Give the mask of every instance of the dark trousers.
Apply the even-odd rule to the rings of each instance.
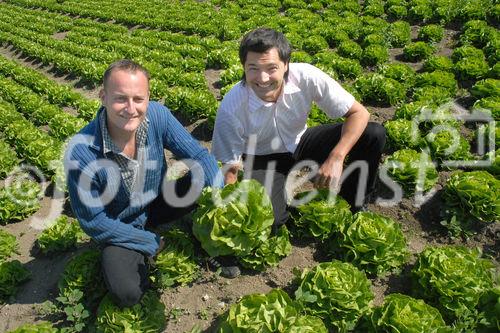
[[[290,171],[297,162],[308,160],[315,161],[320,167],[341,138],[342,124],[327,124],[306,129],[294,153],[280,153],[267,155],[245,156],[245,168],[251,167],[250,178],[255,179],[265,186],[273,205],[275,225],[281,225],[287,222],[289,215],[287,209],[285,187],[287,177]],[[349,153],[347,159],[349,164],[359,161],[364,161],[368,167],[368,174],[366,178],[360,177],[361,173],[357,168],[343,180],[339,194],[354,208],[361,206],[364,202],[356,202],[358,183],[366,180],[366,192],[361,194],[363,199],[374,190],[378,167],[386,139],[384,127],[379,124],[370,122],[361,136]]]
[[[107,244],[102,247],[101,259],[103,275],[107,288],[117,305],[124,307],[129,307],[139,302],[149,286],[149,271],[148,267],[149,259],[142,253],[129,249],[109,244]],[[171,222],[185,215],[195,208],[195,204],[184,207],[173,207],[166,202],[161,194],[149,206],[149,217],[146,227],[149,228],[157,226],[161,224]],[[182,197],[187,193],[191,186],[191,177],[189,174],[175,181],[175,191],[178,197]]]

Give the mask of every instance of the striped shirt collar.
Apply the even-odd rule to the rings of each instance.
[[[121,154],[122,152],[113,142],[110,135],[109,131],[107,127],[107,119],[106,115],[107,109],[106,111],[105,107],[99,115],[99,122],[101,129],[101,133],[103,140],[103,152],[106,156],[108,153]],[[139,148],[145,147],[147,135],[147,131],[149,126],[149,119],[146,117],[142,123],[139,126],[136,133],[136,147]]]

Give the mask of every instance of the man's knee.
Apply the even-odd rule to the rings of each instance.
[[[386,131],[384,127],[380,124],[372,122],[368,122],[367,126],[363,135],[365,137],[366,141],[373,145],[381,151],[383,150],[386,140]]]
[[[111,287],[109,291],[114,301],[118,306],[123,307],[130,307],[140,302],[144,292],[139,285],[134,285],[130,284],[128,285],[123,285],[115,287],[117,288]]]
[[[136,304],[139,302],[148,286],[148,270],[144,261],[144,257],[141,253],[128,249],[112,245],[108,245],[102,249],[101,263],[104,278],[107,288],[116,304],[122,307],[128,307]]]

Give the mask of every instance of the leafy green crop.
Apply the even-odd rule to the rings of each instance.
[[[299,282],[298,288],[295,292],[295,298],[303,306],[306,313],[323,319],[338,332],[346,332],[354,328],[360,317],[369,312],[370,308],[370,304],[374,297],[370,288],[371,284],[366,275],[351,264],[333,260],[335,261],[322,263],[311,269],[306,269],[298,276]]]
[[[462,59],[455,63],[454,69],[456,74],[459,79],[463,80],[480,79],[485,78],[489,70],[488,64],[484,58],[474,57],[467,57]]]
[[[17,293],[19,285],[31,278],[31,272],[27,269],[17,260],[0,263],[0,303],[6,301]]]
[[[424,42],[420,41],[418,42],[410,43],[404,47],[403,52],[405,59],[412,62],[415,62],[426,59],[434,53],[434,47]]]
[[[466,45],[472,45],[479,48],[483,48],[487,45],[489,37],[494,34],[494,29],[488,25],[486,21],[480,20],[470,20],[463,25],[463,32],[460,36],[460,40],[461,44]]]
[[[403,84],[409,88],[413,87],[415,80],[416,75],[415,70],[406,64],[398,63],[391,63],[380,66],[378,70],[381,74],[388,78],[393,79]]]
[[[349,262],[368,273],[379,275],[400,266],[407,261],[409,254],[404,236],[398,223],[391,219],[382,215],[370,212],[360,212],[354,215],[352,224],[348,225],[338,238],[330,240],[335,243],[334,247],[339,247],[335,249],[345,262]]]
[[[433,55],[429,56],[424,62],[423,67],[424,70],[428,72],[432,72],[437,70],[446,71],[452,71],[453,69],[453,63],[451,59],[445,56]]]
[[[64,296],[69,294],[74,290],[78,289],[84,293],[84,302],[91,306],[105,294],[106,290],[101,272],[100,253],[98,250],[90,250],[73,257],[66,265],[64,271],[58,283],[59,293],[60,296]]]
[[[173,229],[162,234],[165,242],[165,247],[158,255],[155,261],[157,270],[159,275],[159,285],[163,288],[172,286],[175,284],[185,285],[193,281],[198,276],[199,272],[198,266],[194,258],[194,246],[188,234],[178,229]]]
[[[343,117],[334,119],[331,118],[315,104],[313,104],[311,108],[311,110],[308,116],[307,123],[308,127],[311,127],[323,124],[328,124],[341,122],[345,121]]]
[[[446,246],[442,247],[429,247],[420,254],[412,271],[413,292],[417,297],[422,298],[438,308],[448,323],[456,319],[461,320],[467,318],[472,314],[480,299],[493,285],[492,269],[494,266],[489,260],[481,259],[481,255],[478,251],[459,246]]]
[[[359,77],[355,83],[355,87],[362,97],[363,101],[369,102],[382,105],[389,105],[393,106],[405,101],[406,97],[406,88],[404,85],[393,79],[384,77],[383,75],[375,73],[376,74],[366,74]]]
[[[140,303],[128,308],[120,308],[114,304],[109,293],[104,297],[99,306],[97,311],[96,326],[97,333],[117,333],[121,332],[136,333],[155,333],[162,332],[166,325],[165,307],[153,290],[149,290],[143,297]]]
[[[500,181],[486,171],[458,172],[452,174],[446,183],[443,190],[443,198],[445,215],[451,225],[448,225],[449,228],[455,226],[456,230],[450,229],[455,234],[469,230],[473,227],[481,227],[480,223],[486,224],[500,221]]]
[[[16,154],[15,150],[12,149],[9,144],[4,141],[5,140],[0,139],[0,178],[3,178],[7,176],[20,162]]]
[[[289,233],[286,226],[281,226],[277,231],[276,235],[269,237],[267,241],[262,243],[259,247],[254,250],[250,255],[241,257],[240,260],[241,264],[246,267],[252,269],[262,271],[268,266],[274,267],[278,265],[281,258],[285,257],[291,253],[292,247],[289,238]]]
[[[19,181],[16,180],[8,186],[4,187],[0,189],[0,224],[6,224],[11,222],[23,220],[35,212],[40,208],[40,204],[38,200],[41,190],[40,185],[36,182],[32,180],[28,180],[24,179]]]
[[[500,97],[500,80],[496,79],[487,79],[476,82],[474,85],[471,89],[471,94],[475,97],[479,99],[481,98],[494,96],[496,97]]]
[[[455,63],[461,60],[468,58],[484,58],[484,54],[482,50],[474,47],[470,45],[463,45],[465,46],[458,47],[454,49],[451,58]]]
[[[306,52],[304,51],[296,51],[292,53],[290,61],[292,62],[305,63],[312,63],[313,61],[313,57]]]
[[[457,82],[454,77],[453,73],[448,72],[439,70],[432,72],[427,72],[416,76],[415,87],[434,86],[439,87],[443,87],[449,91],[450,96],[455,96],[457,89]]]
[[[38,237],[37,241],[42,253],[46,254],[54,252],[60,252],[65,251],[76,246],[76,244],[88,238],[79,225],[76,219],[63,215],[62,215],[54,221],[49,228],[45,229]]]
[[[314,54],[320,52],[320,51],[328,49],[328,44],[324,38],[320,36],[310,36],[304,40],[302,45],[302,49],[310,54]]]
[[[437,86],[422,86],[424,87],[414,89],[413,98],[416,103],[421,101],[426,103],[429,105],[433,105],[438,106],[447,103],[451,100],[452,96],[450,96],[449,90],[443,87]]]
[[[418,38],[423,41],[435,43],[439,43],[442,39],[444,35],[444,28],[441,26],[433,24],[429,24],[422,27],[420,29],[418,33]]]
[[[349,204],[342,198],[338,195],[332,203],[328,199],[328,191],[320,191],[316,197],[307,203],[300,205],[296,207],[296,214],[293,215],[294,222],[298,229],[300,234],[305,234],[321,240],[329,239],[334,234],[344,229],[345,226],[351,223],[352,219],[352,215]],[[303,192],[302,197],[308,194]]]
[[[498,178],[500,175],[500,148],[495,151],[491,151],[489,152],[485,155],[485,159],[491,161],[491,165],[489,165],[486,169],[487,171],[493,175]]]
[[[339,54],[344,57],[354,59],[360,59],[362,54],[363,50],[359,44],[351,40],[347,40],[340,43],[337,49],[338,53]]]
[[[500,97],[487,97],[479,100],[475,102],[473,106],[473,110],[482,110],[487,111],[490,113],[494,120],[499,121],[500,119]]]
[[[406,18],[407,14],[407,8],[403,5],[393,4],[388,7],[386,11],[388,16],[392,18],[398,19],[402,19]]]
[[[365,48],[370,45],[377,45],[388,46],[388,41],[387,43],[386,38],[383,34],[375,32],[370,34],[369,34],[364,37],[361,43],[361,46]]]
[[[0,231],[0,263],[4,262],[7,259],[14,253],[17,253],[18,248],[18,244],[15,236],[5,231],[1,230]]]
[[[425,138],[431,151],[432,158],[441,165],[445,161],[462,161],[471,160],[473,156],[470,152],[470,145],[468,141],[457,132],[454,133],[446,130],[444,130],[437,133],[430,132]]]
[[[326,333],[327,330],[322,321],[317,317],[301,315],[297,304],[283,291],[279,289],[274,289],[266,294],[253,294],[244,296],[239,302],[231,306],[230,310],[224,317],[217,331],[219,333],[232,333],[255,332],[269,333],[276,332]]]
[[[10,333],[58,333],[59,331],[58,329],[53,327],[52,323],[46,322],[40,322],[42,323],[34,324],[25,324],[21,326],[14,330],[7,332]]]
[[[388,41],[392,47],[403,47],[408,44],[411,40],[411,29],[409,23],[405,21],[397,21],[392,23],[391,23],[386,32]]]
[[[425,135],[432,130],[436,131],[440,129],[459,129],[462,123],[455,115],[452,111],[452,104],[448,103],[437,106],[432,106],[441,103],[435,103],[432,99],[434,96],[425,95],[425,99],[414,102],[414,106],[423,105],[424,107],[420,109],[420,113],[412,120],[418,121],[420,130],[422,131],[422,135]],[[437,89],[438,95],[440,90],[445,88],[437,87],[422,87],[420,92],[427,93],[429,88],[431,90]],[[431,107],[426,107],[424,105],[432,105]]]
[[[413,298],[407,295],[397,294],[391,294],[385,297],[383,305],[375,308],[367,320],[366,332],[372,333],[393,332],[432,332],[436,333],[440,329],[444,328],[446,325],[439,311],[435,308],[427,304],[422,300]]]
[[[421,146],[422,140],[418,126],[418,124],[410,120],[402,119],[397,119],[395,120],[387,121],[384,126],[386,130],[388,140],[388,144],[391,149],[397,150],[406,148],[410,148],[415,149]]]
[[[483,294],[479,301],[478,308],[480,312],[480,319],[478,327],[478,332],[490,333],[500,330],[500,286],[496,286]]]
[[[413,120],[422,113],[426,109],[430,109],[435,106],[431,102],[423,101],[417,101],[404,104],[397,108],[394,115],[394,119],[400,119]]]
[[[374,44],[366,46],[362,53],[362,63],[366,66],[373,66],[385,63],[389,60],[389,52],[387,47],[383,45]]]
[[[271,202],[262,185],[254,180],[244,180],[240,182],[226,186],[222,189],[205,188],[198,201],[199,206],[193,216],[193,233],[210,256],[231,255],[244,256],[250,254],[252,250],[259,246],[268,239],[274,219]],[[217,202],[221,200],[229,200],[225,205]]]
[[[414,1],[416,2],[411,2],[411,4],[408,10],[408,17],[411,21],[415,23],[420,22],[425,22],[431,19],[433,15],[432,6],[431,8],[431,3],[427,1],[420,1],[418,2]]]
[[[393,153],[392,155],[388,157],[384,164],[388,171],[389,176],[402,186],[405,194],[411,194],[417,191],[426,191],[432,188],[436,183],[438,179],[438,174],[436,169],[429,156],[424,152],[419,152],[409,149],[403,149]]]

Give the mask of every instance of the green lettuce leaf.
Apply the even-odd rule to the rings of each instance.
[[[54,252],[60,252],[65,251],[76,246],[77,243],[89,239],[80,227],[76,219],[70,218],[68,216],[62,215],[54,221],[52,225],[41,233],[38,238],[37,241],[42,253],[46,254]]]
[[[42,323],[34,324],[25,324],[21,326],[14,330],[7,332],[10,333],[56,333],[60,331],[58,329],[53,327],[52,323],[46,322],[40,322]]]
[[[326,333],[327,331],[322,321],[318,317],[300,315],[298,306],[285,292],[279,289],[274,289],[267,294],[253,294],[244,296],[238,303],[232,305],[229,311],[224,317],[217,331],[219,333],[232,333],[255,332],[267,333],[280,332],[309,332]]]
[[[194,258],[194,247],[189,235],[181,230],[175,229],[166,232],[162,234],[166,245],[164,249],[160,252],[156,258],[156,268],[158,275],[158,279],[159,285],[163,288],[172,286],[176,284],[185,285],[193,281],[199,274],[199,268]]]
[[[293,249],[289,240],[289,233],[287,228],[283,225],[278,230],[275,236],[270,237],[266,242],[264,242],[256,249],[250,255],[239,258],[239,260],[243,266],[252,269],[262,271],[268,266],[274,267],[277,266],[282,258],[290,254]]]
[[[162,332],[166,325],[165,307],[153,290],[149,290],[143,297],[140,303],[130,307],[121,308],[114,304],[109,293],[104,297],[99,306],[97,311],[96,326],[97,333],[120,333],[124,332],[131,333],[153,333]]]
[[[445,216],[448,221],[446,225],[455,234],[466,233],[476,228],[480,228],[486,224],[497,222],[500,220],[500,181],[486,171],[475,171],[467,172],[457,171],[452,174],[445,184],[442,197],[444,202],[444,212]]]
[[[421,332],[432,333],[436,333],[441,329],[445,328],[446,325],[439,311],[435,308],[427,304],[422,300],[413,298],[409,296],[395,293],[397,294],[391,294],[385,297],[383,305],[374,309],[374,310],[367,320],[368,324],[366,328],[366,332],[394,332],[417,333]]]
[[[338,195],[333,202],[328,200],[328,191],[320,191],[317,196],[307,203],[300,205],[296,207],[296,213],[292,217],[298,229],[299,233],[323,240],[329,239],[334,234],[341,230],[352,221],[352,215],[349,204]],[[302,197],[308,194],[308,193],[300,193]]]
[[[4,262],[0,264],[0,303],[7,300],[16,294],[18,290],[19,285],[25,282],[31,278],[31,272],[27,269],[17,260],[12,261]]]
[[[459,246],[445,246],[443,247],[429,247],[420,254],[412,271],[413,290],[416,297],[421,298],[438,308],[447,322],[466,320],[468,317],[477,315],[474,310],[482,296],[493,287],[493,270],[494,266],[490,260],[482,259],[479,251]]]
[[[101,270],[100,253],[98,250],[88,250],[72,258],[66,265],[62,275],[58,283],[59,295],[64,296],[70,294],[72,290],[78,289],[84,293],[84,302],[91,307],[103,297],[106,292],[106,288],[103,281],[104,281]]]
[[[388,143],[391,148],[396,150],[400,149],[409,148],[419,148],[422,144],[422,140],[419,129],[417,124],[410,120],[402,119],[397,119],[395,120],[387,121],[384,125],[387,135]]]
[[[412,194],[416,191],[427,191],[435,185],[438,179],[438,174],[436,169],[429,156],[424,152],[419,152],[409,149],[403,149],[395,152],[387,158],[384,164],[388,171],[388,175],[398,183],[401,185],[406,195]]]
[[[5,231],[1,230],[0,231],[0,263],[4,262],[7,259],[14,253],[18,253],[18,244],[15,236]]]
[[[274,219],[270,200],[263,187],[256,180],[245,180],[241,182],[226,186],[222,189],[205,188],[198,202],[199,206],[193,216],[193,233],[200,242],[204,250],[211,256],[231,255],[246,256],[268,239]],[[217,199],[214,203],[214,197],[229,201],[224,204],[217,205]]]
[[[356,325],[360,317],[369,312],[370,308],[370,304],[374,297],[370,288],[371,284],[364,273],[349,263],[345,263],[334,260],[335,261],[322,263],[311,269],[305,269],[301,274],[299,278],[299,285],[295,293],[295,298],[303,307],[306,313],[323,319],[338,332],[346,332],[353,329]]]
[[[370,212],[360,212],[354,215],[353,224],[349,225],[339,238],[331,240],[338,243],[340,254],[344,261],[349,262],[368,273],[379,275],[400,266],[408,260],[409,254],[407,247],[405,238],[401,229],[400,224],[389,218],[379,214]]]

